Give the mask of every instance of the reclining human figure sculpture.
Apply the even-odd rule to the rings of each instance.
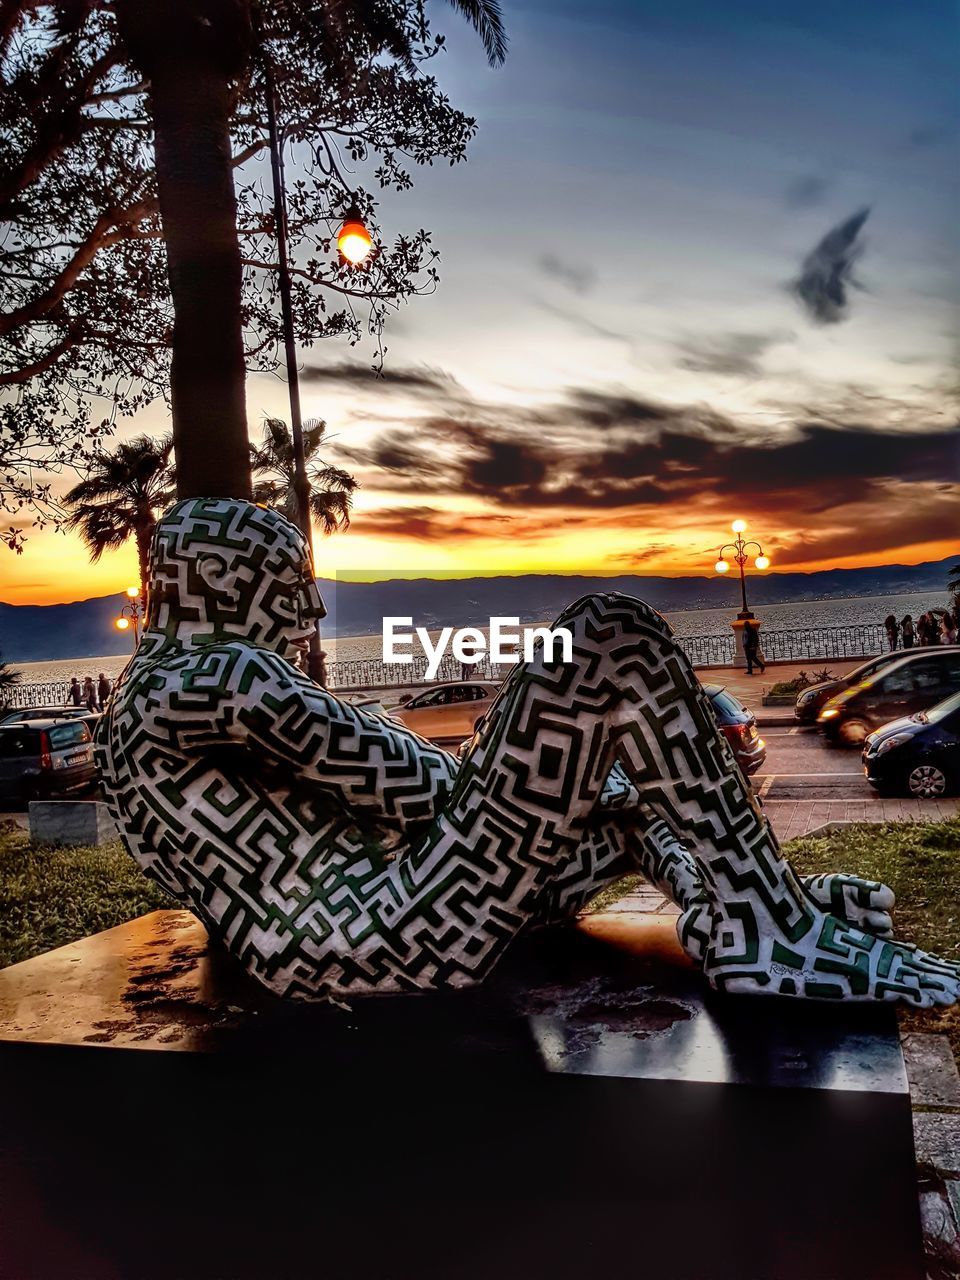
[[[859,1001],[903,1000],[917,1006],[952,1003],[960,991],[960,967],[890,939],[893,894],[883,885],[843,875],[802,880],[793,872],[721,735],[692,667],[659,614],[637,600],[618,594],[591,594],[569,607],[557,622],[573,633],[573,662],[546,661],[542,651],[510,673],[461,764],[402,725],[350,705],[306,678],[294,663],[324,612],[300,531],[275,512],[239,500],[195,499],[178,503],[158,524],[152,553],[148,613],[142,639],[96,732],[97,754],[109,808],[134,859],[197,916],[254,977],[276,994],[307,999],[465,987],[481,982],[522,930],[571,919],[600,888],[637,869],[680,904],[679,939],[714,988],[730,992]]]

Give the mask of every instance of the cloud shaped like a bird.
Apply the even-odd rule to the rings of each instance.
[[[853,275],[853,269],[864,248],[860,234],[870,212],[870,208],[864,208],[831,229],[804,259],[799,276],[790,284],[790,288],[810,318],[818,324],[836,324],[845,319],[849,308],[849,289],[858,285]]]

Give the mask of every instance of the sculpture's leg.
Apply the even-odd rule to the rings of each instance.
[[[620,760],[643,801],[685,836],[699,865],[713,917],[703,967],[713,986],[733,991],[861,1000],[903,1000],[919,1005],[953,1002],[960,991],[959,967],[861,930],[820,907],[805,891],[777,847],[777,842],[717,727],[696,676],[660,616],[637,601],[615,596],[594,596],[580,602],[557,621],[575,631],[575,647],[595,653],[590,677],[582,681],[573,704],[583,725],[591,714],[604,720]]]
[[[647,806],[641,803],[637,790],[618,761],[613,767],[602,792],[600,806],[603,811],[621,814],[621,825],[603,827],[603,840],[610,845],[632,843],[628,854],[650,882],[685,911],[704,901],[704,891],[700,871],[693,856],[674,831]],[[846,873],[831,873],[798,877],[805,892],[818,906],[844,920],[880,937],[892,936],[892,911],[896,896],[888,886]],[[699,921],[689,922],[691,949],[693,955],[699,933]]]

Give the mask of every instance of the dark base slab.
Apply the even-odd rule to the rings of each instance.
[[[157,915],[0,973],[0,1276],[54,1280],[324,1277],[397,1280],[581,1279],[598,1271],[668,1280],[922,1280],[909,1100],[890,1010],[830,1010],[775,1002],[713,1001],[690,972],[646,964],[569,930],[555,931],[517,949],[489,988],[456,996],[368,1000],[351,1009],[286,1007],[254,993],[223,957],[207,955],[201,930],[178,912]]]

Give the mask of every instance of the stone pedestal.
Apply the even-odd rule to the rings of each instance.
[[[515,949],[488,987],[455,995],[367,999],[351,1009],[281,1004],[251,988],[186,912],[161,912],[0,972],[0,1274],[100,1278],[388,1277],[392,1280],[579,1280],[599,1272],[680,1280],[923,1280],[909,1101],[893,1013],[888,1009],[832,1009],[762,1000],[714,1000],[690,969],[646,962],[642,945],[623,952],[573,929],[549,931]]]
[[[731,622],[731,626],[734,632],[734,651],[733,666],[742,669],[746,669],[746,662],[743,647],[743,635],[744,619],[738,617]],[[763,650],[762,633],[762,622],[758,617],[750,619],[760,634],[760,647],[761,655]]]
[[[92,800],[64,801],[34,801],[29,804],[30,837],[32,841],[47,844],[80,845],[96,846],[118,838],[117,831],[106,805],[101,802]]]

